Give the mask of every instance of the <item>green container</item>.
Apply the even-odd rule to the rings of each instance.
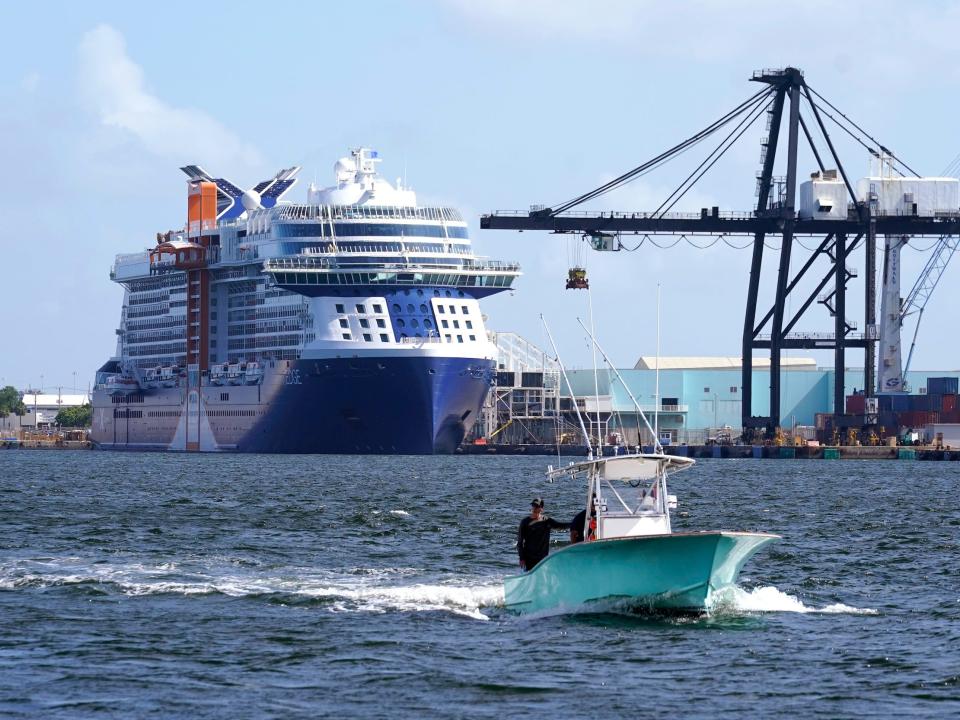
[[[840,453],[839,448],[832,447],[824,448],[823,457],[825,459],[833,460],[840,459]]]
[[[794,459],[796,456],[796,447],[785,447],[781,446],[779,449],[779,455],[780,459]]]
[[[897,456],[899,460],[916,460],[916,450],[909,448],[899,448]]]

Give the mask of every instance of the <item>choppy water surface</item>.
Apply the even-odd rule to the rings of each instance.
[[[755,557],[717,610],[703,618],[649,618],[627,612],[516,617],[502,609],[502,577],[515,571],[514,531],[533,494],[546,497],[550,513],[565,520],[575,513],[584,489],[570,484],[545,484],[542,472],[549,458],[407,458],[202,456],[0,451],[0,715],[56,717],[439,717],[706,716],[771,717],[946,716],[960,714],[960,466],[948,463],[703,460],[671,485],[688,517],[676,517],[675,529],[749,529],[779,533],[784,540]]]

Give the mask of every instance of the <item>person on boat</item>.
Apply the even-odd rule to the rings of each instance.
[[[525,571],[530,571],[549,554],[550,531],[554,529],[562,530],[570,528],[570,524],[560,522],[544,514],[544,502],[542,498],[535,498],[531,503],[531,513],[521,520],[518,532],[517,546],[521,568]]]

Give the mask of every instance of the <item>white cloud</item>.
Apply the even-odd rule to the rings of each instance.
[[[211,170],[254,166],[260,163],[259,153],[253,146],[244,142],[213,117],[198,109],[173,107],[151,93],[146,86],[143,70],[128,56],[124,37],[110,25],[100,25],[84,35],[79,46],[79,88],[82,99],[103,125],[122,130],[136,137],[150,153],[179,162],[194,162],[209,165]]]
[[[733,59],[744,62],[749,72],[755,67],[793,65],[820,75],[831,73],[877,79],[880,85],[867,83],[873,93],[881,88],[889,93],[893,80],[917,84],[935,84],[946,76],[957,78],[954,31],[960,21],[960,5],[936,2],[903,3],[896,0],[808,0],[804,3],[774,3],[751,0],[689,0],[677,3],[645,0],[443,0],[473,25],[498,35],[512,35],[571,47],[571,51],[587,53],[592,50],[577,44],[585,42],[606,51],[613,50],[650,59],[654,63],[670,60],[716,61]],[[659,65],[664,72],[670,72],[668,66]]]

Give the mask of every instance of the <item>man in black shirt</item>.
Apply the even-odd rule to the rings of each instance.
[[[519,527],[517,545],[521,568],[525,571],[530,571],[549,554],[550,533],[552,529],[568,529],[570,525],[555,520],[543,514],[544,503],[542,498],[535,498],[531,504],[531,514],[522,520]]]

